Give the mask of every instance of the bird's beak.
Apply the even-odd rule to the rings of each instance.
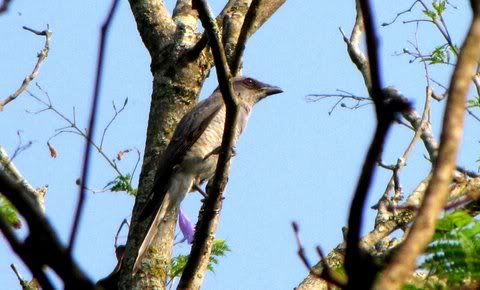
[[[268,96],[281,93],[284,91],[279,87],[275,86],[268,86],[263,88],[265,92],[265,97]]]

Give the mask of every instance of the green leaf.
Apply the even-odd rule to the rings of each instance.
[[[477,107],[480,108],[480,96],[478,96],[474,99],[471,99],[467,101],[467,105],[469,108],[473,108]]]
[[[462,210],[458,210],[446,215],[438,221],[434,238],[427,248],[423,263],[421,264],[420,268],[426,270],[446,283],[446,288],[442,286],[440,289],[452,289],[460,286],[467,282],[473,282],[480,279],[480,241],[480,221],[472,217],[467,211]],[[429,286],[424,289],[434,289]]]
[[[0,215],[2,215],[7,221],[9,223],[15,228],[17,228],[17,229],[21,227],[21,222],[19,218],[16,210],[11,204],[4,196],[0,195]]]
[[[169,273],[169,277],[172,278],[181,276],[188,260],[189,256],[187,255],[178,255],[172,259]]]
[[[432,52],[429,58],[424,59],[431,62],[429,63],[431,64],[440,64],[449,62],[447,60],[446,46],[445,45],[441,45],[443,46],[436,47]]]
[[[433,0],[432,5],[434,9],[435,10],[437,15],[441,15],[444,11],[446,7],[446,1],[444,0],[442,1],[437,1],[439,2],[434,1]]]
[[[109,182],[105,187],[106,188],[110,186],[112,187],[108,188],[113,192],[119,192],[124,191],[131,195],[135,196],[137,192],[137,189],[134,189],[131,185],[131,177],[130,173],[125,175],[118,175],[114,180]]]
[[[209,260],[209,264],[207,265],[207,269],[212,272],[214,272],[214,266],[219,263],[219,257],[225,256],[227,252],[231,251],[225,240],[214,240],[212,247],[212,251]],[[172,278],[181,276],[182,273],[185,268],[187,262],[189,257],[188,255],[178,255],[172,259],[169,273],[169,277]]]
[[[423,10],[422,12],[428,17],[433,20],[437,17],[437,15],[435,11],[429,10]]]

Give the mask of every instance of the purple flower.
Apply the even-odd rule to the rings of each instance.
[[[193,238],[195,233],[195,229],[193,224],[188,217],[183,211],[180,207],[179,212],[179,226],[184,237],[181,242],[187,240],[190,245],[193,241]]]

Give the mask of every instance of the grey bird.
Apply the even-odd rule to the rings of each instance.
[[[200,190],[200,185],[212,178],[215,172],[218,156],[223,134],[226,110],[220,90],[217,88],[210,97],[200,102],[180,120],[160,162],[155,178],[152,192],[140,215],[140,222],[155,213],[155,216],[151,222],[147,233],[139,250],[133,269],[134,273],[139,269],[140,264],[158,231],[164,218],[168,212],[177,211],[181,202],[189,191]],[[259,101],[268,96],[284,92],[278,87],[269,85],[248,77],[235,77],[232,82],[234,92],[239,101],[239,112],[235,136],[235,142],[243,131],[246,125],[253,106]]]

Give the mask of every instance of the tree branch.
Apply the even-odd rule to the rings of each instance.
[[[47,29],[42,31],[38,31],[25,26],[22,28],[33,33],[40,36],[45,36],[45,42],[44,47],[37,55],[37,61],[32,72],[24,79],[21,85],[17,90],[2,101],[0,101],[0,113],[4,109],[5,105],[16,99],[19,95],[25,91],[32,80],[36,78],[39,72],[41,66],[45,60],[47,58],[50,46],[50,41],[52,33],[49,29],[49,27],[47,24]],[[3,2],[6,3],[7,1]]]
[[[248,36],[250,35],[253,28],[254,22],[257,17],[258,10],[263,0],[253,0],[250,5],[248,10],[245,16],[243,24],[240,32],[230,64],[231,71],[233,76],[239,74],[243,53],[244,52]]]
[[[0,14],[1,14],[5,13],[8,9],[10,5],[12,2],[12,0],[3,0],[0,6]]]
[[[72,252],[75,243],[79,225],[85,199],[85,187],[88,183],[88,176],[91,148],[91,144],[88,140],[93,140],[93,137],[97,112],[102,76],[104,57],[106,44],[106,40],[109,31],[110,25],[119,2],[118,0],[113,0],[109,11],[101,28],[100,38],[99,42],[97,63],[96,72],[96,78],[93,92],[89,123],[87,131],[87,139],[85,143],[84,156],[82,168],[82,172],[81,183],[79,187],[79,197],[75,213],[72,227],[69,240],[69,251]]]
[[[47,190],[43,188],[37,189],[33,188],[33,186],[25,179],[9,157],[3,146],[0,145],[0,164],[3,171],[16,181],[19,186],[27,193],[29,194],[32,199],[36,201],[37,205],[43,213],[45,210],[44,198]]]
[[[137,28],[140,33],[141,37],[153,60],[158,57],[158,55],[162,48],[172,41],[176,26],[163,0],[129,0],[130,6],[137,24]]]
[[[60,242],[53,229],[28,193],[24,191],[21,187],[7,176],[4,172],[0,171],[0,191],[12,204],[25,219],[28,225],[29,231],[27,238],[22,242],[17,239],[4,219],[0,215],[0,228],[6,237],[13,249],[27,265],[36,279],[44,289],[54,289],[51,283],[43,272],[42,266],[47,266],[56,272],[56,273],[65,284],[65,289],[94,289],[93,284],[78,267],[67,250]]]
[[[474,17],[470,29],[459,56],[457,65],[453,74],[450,86],[443,124],[441,139],[437,159],[433,169],[432,178],[426,191],[425,196],[416,219],[405,240],[383,273],[376,285],[377,289],[399,289],[403,283],[414,269],[417,256],[422,253],[434,233],[437,216],[444,206],[448,195],[448,186],[452,178],[452,174],[455,168],[458,149],[463,130],[466,96],[469,87],[469,83],[475,74],[476,66],[480,57],[480,21],[480,0],[471,0]]]
[[[370,64],[369,77],[371,81],[370,95],[374,103],[377,117],[377,125],[374,136],[363,165],[362,170],[351,204],[348,222],[348,228],[346,244],[345,268],[348,276],[348,284],[346,289],[354,289],[358,287],[362,289],[367,288],[373,283],[377,270],[369,256],[363,253],[360,247],[360,239],[361,227],[363,219],[363,211],[377,161],[381,155],[387,134],[397,112],[406,111],[410,106],[403,98],[396,96],[397,92],[387,89],[382,92],[382,87],[379,64],[377,38],[369,1],[367,0],[359,0],[359,4],[363,18],[365,25],[367,44],[367,49],[369,58],[368,63]],[[387,95],[392,94],[393,98]]]
[[[231,80],[231,76],[226,57],[225,50],[219,38],[219,31],[214,18],[205,0],[195,0],[194,7],[198,10],[200,19],[208,36],[216,68],[219,85],[226,108],[225,126],[221,144],[221,148],[213,181],[208,188],[208,196],[205,202],[204,210],[197,224],[195,236],[190,255],[179,283],[178,289],[196,289],[200,288],[205,270],[209,260],[213,240],[218,222],[218,217],[222,204],[222,195],[226,186],[232,153],[238,112],[238,102],[234,94]]]

